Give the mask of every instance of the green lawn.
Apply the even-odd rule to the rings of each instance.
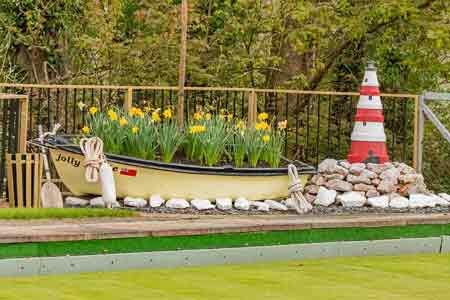
[[[98,217],[129,217],[135,215],[135,213],[131,211],[125,210],[97,209],[87,208],[45,208],[47,209],[39,208],[2,208],[0,211],[0,220],[25,219],[25,220],[38,219],[52,219],[75,218]]]
[[[197,300],[208,299],[218,300],[223,299],[274,299],[278,300],[301,299],[384,299],[394,300],[399,299],[411,300],[418,299],[450,299],[450,254],[448,255],[420,255],[410,256],[346,258],[294,261],[265,264],[179,268],[175,269],[153,269],[118,272],[19,278],[1,278],[0,299],[11,300],[18,299],[60,300],[93,299],[98,300],[137,299],[193,299]]]

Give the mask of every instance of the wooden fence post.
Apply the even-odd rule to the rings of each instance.
[[[424,122],[424,118],[422,110],[422,103],[423,99],[422,96],[417,95],[414,100],[415,100],[414,121],[414,129],[413,152],[413,165],[414,169],[418,172],[422,172],[423,138]]]
[[[126,112],[130,111],[132,107],[133,103],[133,88],[129,87],[127,90],[127,92],[124,101],[123,107],[125,111]]]
[[[249,92],[248,105],[248,124],[249,126],[253,126],[256,123],[257,119],[257,96],[255,91],[253,90]]]
[[[184,95],[184,91],[186,71],[187,44],[187,38],[188,16],[188,0],[182,0],[180,10],[181,31],[180,52],[179,72],[178,93],[177,118],[178,126],[183,127],[184,125],[184,102],[185,98]]]
[[[19,103],[19,118],[18,139],[18,152],[22,153],[26,153],[26,147],[28,123],[28,96],[25,96],[18,99]]]

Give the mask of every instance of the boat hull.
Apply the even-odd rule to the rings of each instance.
[[[247,174],[228,174],[209,172],[208,173],[171,170],[150,167],[132,163],[114,161],[110,159],[109,163],[113,169],[117,195],[120,199],[126,196],[148,198],[152,195],[159,194],[164,198],[205,199],[213,199],[221,197],[245,197],[250,200],[277,199],[285,199],[288,195],[288,187],[289,181],[287,173],[281,174],[257,175]],[[83,165],[84,155],[56,147],[50,149],[51,157],[58,174],[64,184],[76,196],[89,195],[101,195],[101,188],[100,183],[88,183],[85,179],[85,169]],[[299,174],[300,179],[304,185],[310,174]]]

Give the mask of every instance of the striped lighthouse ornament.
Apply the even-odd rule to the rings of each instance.
[[[389,159],[387,152],[386,141],[386,136],[384,130],[384,122],[383,109],[380,96],[379,84],[374,63],[370,61],[366,69],[360,91],[360,97],[358,102],[354,128],[351,137],[351,149],[348,155],[348,161],[352,163],[362,162],[367,163],[377,163],[379,164],[387,162]]]

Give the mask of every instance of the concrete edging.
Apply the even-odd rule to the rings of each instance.
[[[435,253],[450,252],[450,235],[440,237],[382,240],[366,241],[352,241],[286,245],[254,247],[169,251],[96,255],[51,257],[7,259],[0,260],[0,276],[24,276],[71,273],[107,271],[147,268],[167,268],[185,266],[194,266],[253,263],[286,260],[323,258],[332,257],[411,254],[416,253]]]

